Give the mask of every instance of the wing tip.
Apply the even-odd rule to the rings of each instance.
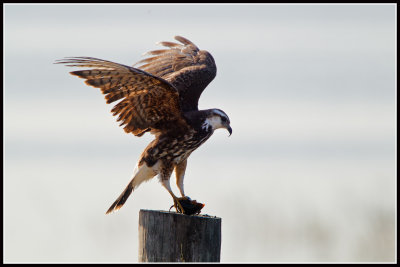
[[[190,45],[190,44],[194,45],[193,42],[192,42],[186,38],[182,36],[178,35],[174,36],[174,39],[186,45]]]
[[[68,73],[71,73],[69,74],[76,76],[81,77],[80,74],[77,74],[81,72],[79,71],[72,71]]]

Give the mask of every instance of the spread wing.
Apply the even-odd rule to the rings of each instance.
[[[210,53],[204,50],[200,50],[197,46],[187,39],[180,36],[175,36],[176,40],[183,44],[168,42],[159,42],[164,46],[170,49],[150,51],[145,54],[153,56],[137,62],[134,66],[138,65],[140,69],[162,78],[171,83],[174,87],[178,89],[180,98],[180,103],[183,111],[198,110],[198,101],[201,94],[208,84],[213,80],[216,75],[216,66],[213,58]]]
[[[163,79],[138,69],[109,61],[88,57],[74,57],[61,60],[55,63],[64,64],[71,67],[87,67],[92,69],[88,70],[74,71],[70,73],[86,80],[85,84],[95,87],[100,88],[108,104],[120,100],[112,109],[113,115],[119,115],[117,121],[121,121],[120,126],[124,125],[125,132],[140,136],[149,131],[155,134],[188,126],[183,118],[179,102],[179,95],[177,89],[172,85]]]

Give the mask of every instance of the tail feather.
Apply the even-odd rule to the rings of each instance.
[[[153,165],[155,166],[149,167],[145,164],[147,163],[143,163],[142,165],[138,166],[138,168],[134,176],[134,177],[126,187],[125,189],[117,199],[110,207],[107,211],[106,214],[108,214],[115,210],[115,211],[120,209],[124,204],[135,188],[139,186],[141,183],[150,179],[156,175],[157,173],[156,169],[157,169],[158,164]]]
[[[119,210],[124,204],[132,192],[134,188],[133,187],[133,181],[131,181],[122,193],[117,199],[110,207],[107,211],[106,214],[108,214],[115,210]]]

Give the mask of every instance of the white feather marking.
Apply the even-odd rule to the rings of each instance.
[[[156,164],[151,167],[148,167],[146,163],[145,163],[139,167],[137,165],[134,171],[134,177],[132,182],[133,184],[134,189],[140,185],[142,183],[149,180],[159,173],[159,162],[156,163]]]
[[[217,116],[214,116],[207,118],[204,122],[202,126],[202,127],[204,130],[209,126],[211,126],[213,130],[223,127],[222,123],[221,122],[221,117]]]
[[[220,115],[222,117],[227,117],[227,115],[219,110],[215,109],[214,108],[213,113]]]

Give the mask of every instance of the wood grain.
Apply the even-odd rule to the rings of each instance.
[[[139,262],[220,262],[221,237],[221,218],[205,215],[185,215],[173,212],[149,210],[140,210],[139,215]]]

